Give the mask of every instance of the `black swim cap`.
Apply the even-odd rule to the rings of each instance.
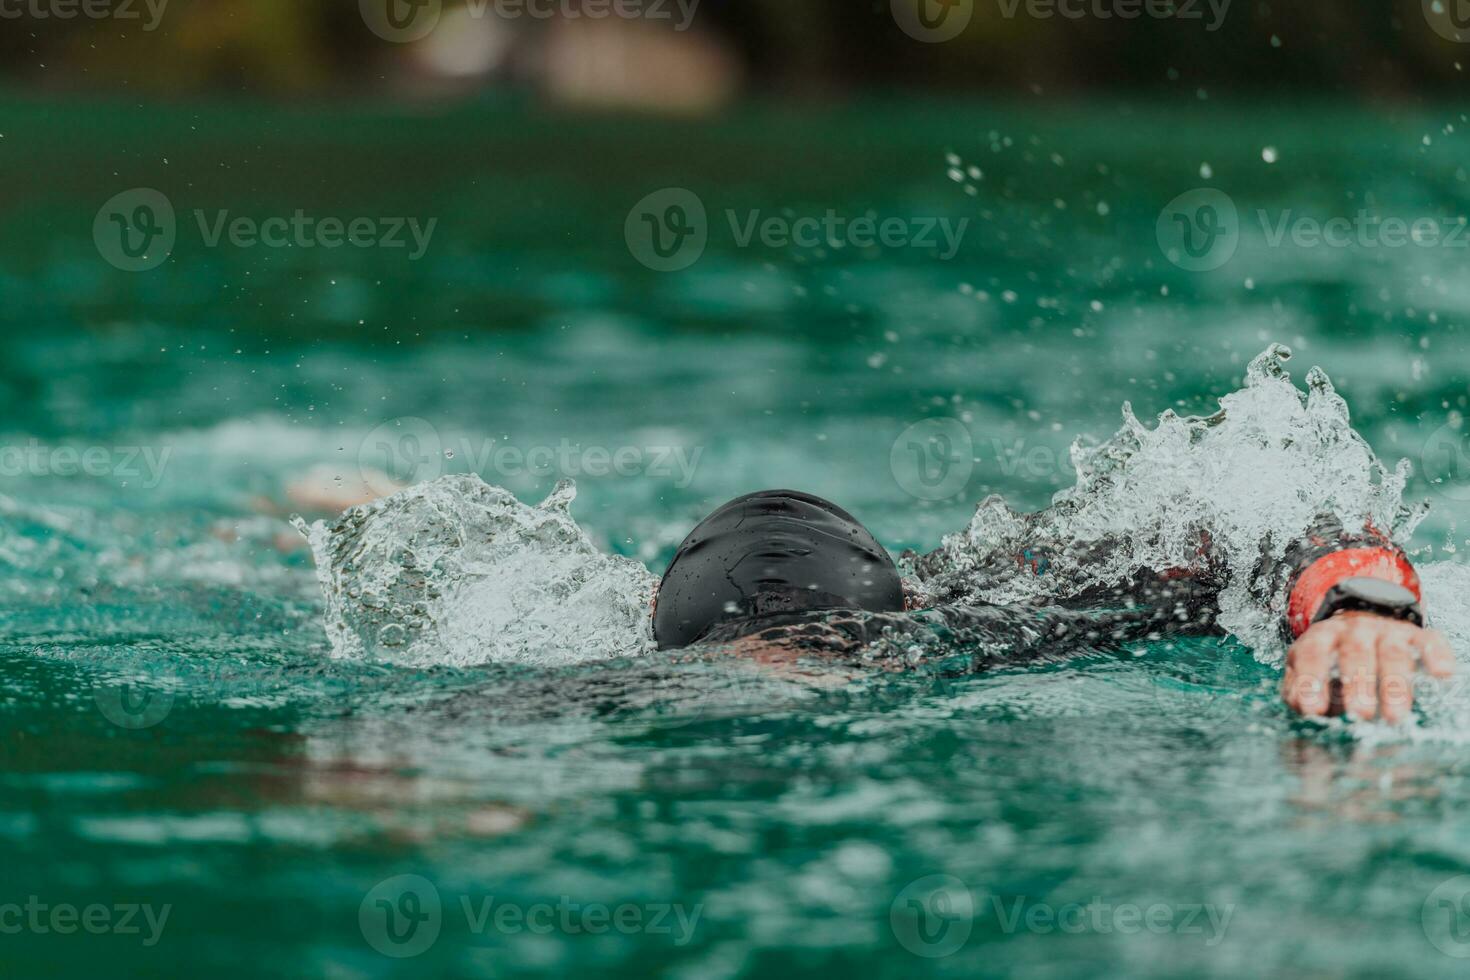
[[[694,529],[681,544],[659,587],[653,627],[660,650],[682,647],[696,643],[717,624],[728,620],[831,609],[902,611],[904,604],[902,585],[894,562],[871,534],[846,511],[818,497],[793,491],[766,491],[737,498],[718,509]]]

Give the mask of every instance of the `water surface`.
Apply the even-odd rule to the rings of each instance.
[[[573,666],[396,667],[331,658],[312,561],[288,523],[287,486],[317,465],[352,481],[381,427],[426,422],[436,450],[396,476],[464,473],[496,447],[683,449],[693,469],[606,476],[493,467],[480,475],[535,503],[564,475],[578,480],[574,515],[600,548],[660,569],[700,514],[737,493],[784,484],[837,499],[893,549],[936,546],[990,492],[1034,508],[1072,481],[1065,450],[1076,435],[1108,436],[1129,399],[1140,417],[1210,410],[1273,340],[1328,370],[1378,454],[1418,465],[1406,496],[1435,503],[1415,537],[1448,625],[1462,624],[1463,443],[1441,431],[1465,408],[1463,255],[1448,249],[1272,249],[1250,230],[1222,270],[1192,274],[1167,261],[1154,234],[1159,211],[1178,194],[1209,184],[1251,210],[1454,215],[1467,197],[1456,112],[1380,118],[1342,107],[1181,109],[1094,103],[1060,110],[878,104],[797,115],[755,108],[715,124],[549,118],[515,106],[473,106],[443,115],[177,106],[45,107],[11,102],[1,109],[0,443],[40,453],[0,474],[0,832],[7,871],[0,902],[171,907],[159,935],[24,930],[0,937],[0,959],[18,975],[132,974],[521,975],[574,972],[711,976],[785,972],[987,975],[1453,975],[1467,949],[1451,918],[1470,856],[1469,787],[1451,711],[1420,736],[1299,723],[1277,703],[1275,671],[1234,640],[1210,637],[1077,652],[1071,661],[955,678],[881,674],[825,690],[753,677],[745,666],[651,657]],[[251,214],[413,215],[440,221],[429,253],[206,248],[187,224],[194,208]],[[825,213],[970,218],[965,244],[950,262],[920,250],[740,249],[720,226],[724,212]],[[175,255],[157,271],[128,276],[101,262],[89,232],[101,202],[131,186],[157,187],[182,215]],[[714,216],[708,253],[689,271],[658,275],[635,262],[622,237],[629,207],[667,185],[695,190]],[[952,499],[925,501],[892,465],[893,442],[914,422],[947,416],[967,426],[977,461]],[[440,898],[438,939],[412,959],[381,954],[385,913],[412,914],[429,895]],[[58,447],[103,447],[111,461],[100,475],[58,473]],[[480,919],[490,906],[555,911],[550,930]],[[598,929],[595,907],[637,909],[639,927]]]

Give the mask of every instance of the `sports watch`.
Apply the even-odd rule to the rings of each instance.
[[[1313,620],[1313,624],[1328,619],[1342,612],[1363,611],[1410,623],[1423,627],[1424,621],[1421,605],[1413,592],[1403,586],[1377,578],[1354,577],[1341,580],[1326,593]]]

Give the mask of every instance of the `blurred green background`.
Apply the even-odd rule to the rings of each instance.
[[[1268,246],[1252,223],[1219,268],[1193,272],[1169,257],[1157,233],[1171,200],[1205,185],[1231,195],[1241,214],[1430,216],[1451,223],[1470,208],[1459,4],[1236,1],[1222,19],[1066,17],[991,2],[949,12],[858,0],[702,0],[689,22],[496,15],[460,4],[215,0],[92,7],[107,16],[60,18],[70,0],[0,2],[0,454],[21,447],[168,454],[158,479],[0,469],[0,821],[7,901],[168,902],[176,909],[157,947],[119,936],[0,936],[0,975],[624,975],[824,975],[1455,976],[1460,964],[1426,938],[1425,898],[1466,864],[1458,746],[1367,745],[1299,725],[1278,703],[1274,672],[1232,641],[1213,638],[970,678],[932,691],[923,676],[879,678],[874,690],[711,712],[669,696],[740,688],[741,678],[660,673],[641,660],[548,673],[518,666],[414,671],[330,660],[311,561],[284,516],[307,507],[288,490],[316,468],[351,482],[385,426],[426,420],[445,445],[675,447],[700,455],[692,480],[579,476],[574,515],[601,546],[658,570],[702,513],[735,493],[788,484],[841,501],[891,549],[933,546],[991,492],[1033,508],[1073,481],[1065,450],[1076,435],[1108,436],[1130,400],[1140,417],[1209,410],[1273,340],[1328,369],[1378,453],[1415,462],[1409,496],[1436,504],[1412,545],[1448,579],[1464,543],[1470,472],[1463,434],[1470,293],[1462,249]],[[453,896],[704,903],[707,917],[687,947],[658,936],[475,935],[455,926],[422,959],[399,961],[374,951],[359,915],[376,887],[402,873],[424,874]],[[955,955],[927,960],[903,945],[890,917],[909,884],[942,870],[990,898],[1240,903],[1234,931],[1218,949],[1185,937],[1012,935],[984,908],[973,940]],[[738,247],[724,213],[807,217],[826,213],[969,222],[959,251],[946,260],[923,248]],[[207,246],[194,215],[268,219],[295,214],[435,222],[431,249]],[[688,188],[709,209],[709,249],[684,271],[650,270],[627,232],[639,202],[665,188]],[[893,454],[912,425],[958,419],[974,442],[962,487],[928,500]],[[98,228],[136,212],[109,203],[145,187],[167,196],[178,239],[154,269],[126,272]],[[173,713],[150,727],[122,726],[95,693],[166,693]],[[481,473],[534,501],[563,474]],[[465,453],[406,478],[467,470]]]
[[[60,17],[52,3],[10,0],[0,38],[0,75],[27,89],[134,98],[186,98],[205,93],[239,97],[428,100],[487,91],[517,91],[565,99],[572,87],[647,105],[683,98],[641,81],[667,70],[667,86],[709,90],[703,103],[747,96],[832,100],[880,89],[962,94],[991,90],[1029,98],[1121,91],[1195,99],[1200,87],[1275,94],[1322,93],[1397,102],[1454,91],[1463,80],[1461,53],[1446,36],[1470,23],[1460,0],[1169,0],[1177,16],[1150,16],[1162,0],[1005,2],[1001,0],[955,0],[951,18],[968,18],[964,31],[943,44],[918,44],[900,28],[889,0],[649,0],[642,18],[565,16],[609,7],[605,0],[484,0],[468,5],[449,0],[150,0],[132,0],[137,19]],[[396,8],[400,23],[434,17],[447,29],[407,43],[389,42],[364,26]],[[600,75],[599,84],[570,81],[578,71]],[[929,0],[931,22],[941,18],[940,0]],[[619,84],[630,86],[626,94],[605,91]],[[636,46],[641,57],[618,59]]]

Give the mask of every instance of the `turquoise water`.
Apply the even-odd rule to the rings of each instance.
[[[761,486],[795,486],[839,500],[894,550],[933,547],[990,492],[1035,508],[1072,480],[1064,452],[1075,435],[1107,436],[1130,399],[1139,415],[1210,410],[1272,340],[1327,368],[1379,455],[1417,463],[1408,496],[1435,504],[1414,540],[1458,626],[1458,521],[1469,500],[1455,413],[1466,409],[1463,256],[1451,248],[1271,248],[1249,231],[1223,269],[1194,274],[1168,262],[1155,236],[1158,214],[1175,196],[1208,184],[1250,210],[1454,216],[1467,198],[1458,112],[1388,120],[1342,109],[877,106],[799,114],[753,109],[716,124],[553,118],[512,106],[389,115],[204,107],[57,107],[7,102],[0,112],[7,212],[0,224],[0,442],[12,452],[0,478],[0,769],[4,904],[139,906],[136,932],[36,927],[0,934],[0,960],[16,975],[298,974],[344,976],[596,973],[712,976],[794,971],[1012,975],[1453,975],[1467,950],[1453,917],[1470,856],[1469,784],[1452,723],[1421,737],[1296,722],[1275,699],[1276,671],[1225,637],[1080,651],[1070,661],[960,678],[883,673],[828,687],[772,681],[747,667],[662,656],[570,666],[397,667],[330,659],[312,561],[285,517],[312,510],[288,491],[317,465],[351,484],[366,460],[408,480],[473,470],[531,502],[575,476],[574,515],[602,548],[661,569],[678,540],[712,504]],[[438,218],[433,246],[417,263],[393,251],[205,247],[192,210],[266,217],[300,209],[323,215]],[[972,221],[951,261],[922,249],[738,248],[722,212],[816,215],[826,212]],[[154,272],[125,274],[101,261],[90,231],[104,200],[139,185],[160,189],[183,217],[172,258]],[[623,236],[630,207],[668,185],[693,189],[713,215],[708,252],[689,270],[659,275],[638,264]],[[926,501],[891,452],[907,426],[941,416],[963,421],[977,460],[952,498]],[[590,447],[641,452],[629,475],[524,471],[485,452],[561,447],[585,470]],[[383,425],[436,451],[375,456]],[[102,450],[91,476],[59,449]]]

